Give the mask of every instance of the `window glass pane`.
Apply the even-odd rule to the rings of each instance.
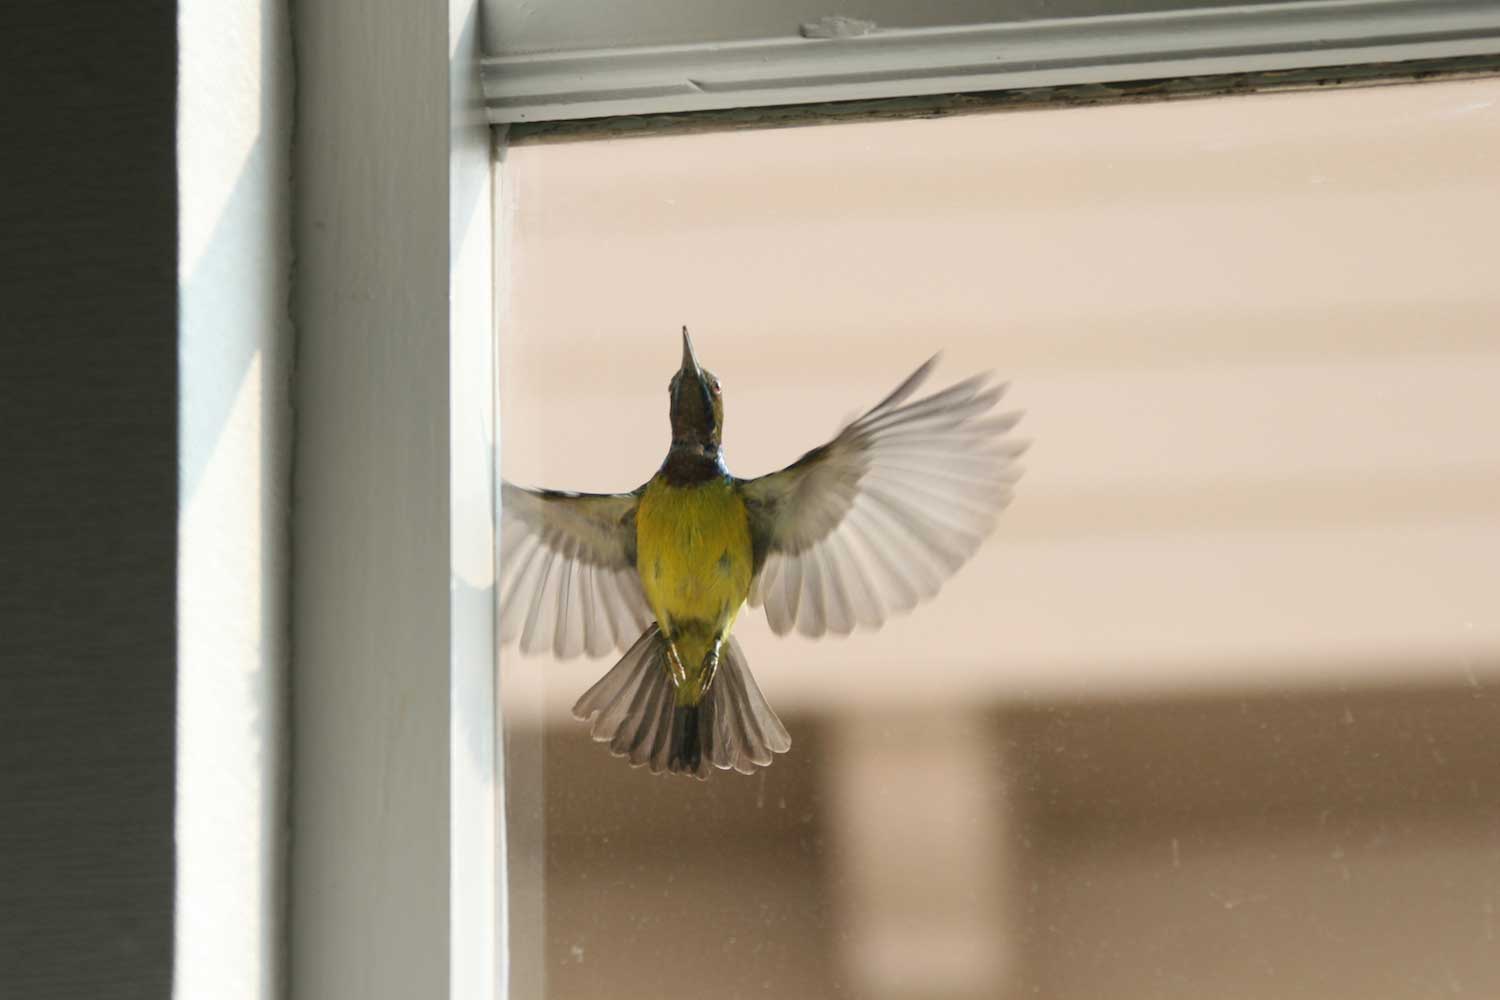
[[[723,386],[726,461],[740,477],[769,473],[819,443],[940,349],[936,386],[988,369],[1009,380],[1030,448],[1014,502],[979,553],[930,602],[874,631],[816,641],[772,635],[760,610],[746,609],[735,628],[760,687],[791,733],[792,749],[752,776],[717,771],[705,783],[633,769],[593,742],[568,708],[614,661],[503,655],[517,976],[552,997],[1344,998],[1500,995],[1500,363],[1500,293],[1494,249],[1500,226],[1500,80],[512,148],[502,168],[509,288],[501,319],[503,467],[511,482],[569,490],[630,491],[653,474],[668,448],[667,382],[679,365],[681,325]]]

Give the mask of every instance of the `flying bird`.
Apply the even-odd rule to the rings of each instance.
[[[637,766],[706,778],[712,768],[751,773],[791,747],[789,734],[763,696],[731,631],[744,604],[763,609],[774,633],[817,637],[873,627],[933,596],[990,533],[1021,472],[1014,461],[1026,447],[1009,435],[1022,414],[992,412],[1007,387],[982,374],[914,400],[938,359],[930,358],[877,405],[783,470],[749,480],[731,475],[722,453],[723,401],[719,379],[699,364],[684,326],[680,369],[669,380],[671,441],[664,463],[644,485],[626,494],[585,494],[502,485],[500,639],[529,653],[547,651],[562,659],[624,650],[624,656],[572,707],[575,718],[592,722],[592,738]]]

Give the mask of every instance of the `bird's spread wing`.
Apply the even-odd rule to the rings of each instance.
[[[933,595],[989,534],[1020,473],[1014,461],[1026,446],[1007,436],[1021,413],[989,415],[1006,386],[989,384],[987,375],[976,376],[927,397],[908,402],[937,362],[935,356],[911,375],[882,402],[844,428],[831,442],[809,452],[788,468],[741,484],[750,514],[758,568],[748,601],[764,608],[773,631],[783,635],[795,627],[804,635],[848,634],[857,626],[873,627]]]
[[[502,488],[500,637],[502,644],[518,638],[523,652],[550,651],[560,658],[571,658],[584,652],[598,657],[614,649],[627,650],[650,623],[651,616],[635,567],[635,515],[638,499],[635,494],[579,494],[531,490],[505,483]]]

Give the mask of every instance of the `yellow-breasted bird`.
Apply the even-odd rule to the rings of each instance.
[[[763,697],[731,632],[744,602],[764,608],[773,631],[817,637],[871,627],[933,595],[989,534],[1020,473],[1014,461],[1025,447],[1008,436],[1020,413],[990,414],[1006,387],[977,375],[927,397],[910,401],[938,359],[928,360],[876,406],[783,470],[747,481],[730,475],[721,452],[723,405],[719,380],[698,364],[686,328],[682,331],[682,364],[669,383],[672,442],[660,470],[630,494],[583,494],[502,486],[500,637],[531,653],[550,649],[559,659],[626,649],[618,663],[574,704],[575,717],[592,721],[592,737],[637,766],[706,777],[711,767],[750,773],[790,748],[790,736]]]

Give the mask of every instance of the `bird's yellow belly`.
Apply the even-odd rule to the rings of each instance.
[[[749,592],[753,565],[748,515],[744,504],[729,480],[719,480],[679,487],[655,479],[644,492],[637,511],[637,567],[648,602],[665,634],[674,643],[689,675],[696,673],[716,640],[728,633]]]

